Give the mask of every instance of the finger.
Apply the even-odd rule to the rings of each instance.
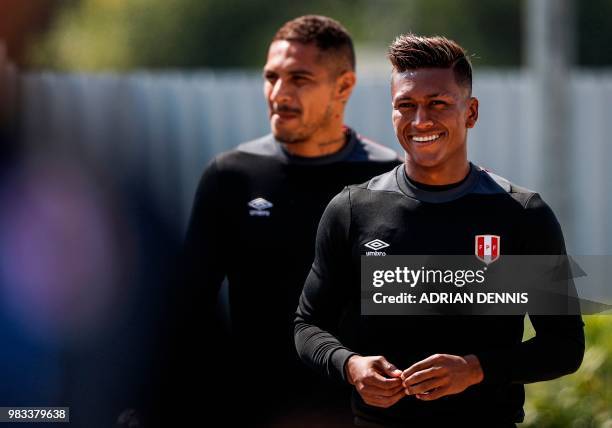
[[[387,378],[378,373],[374,371],[369,375],[362,380],[365,384],[377,387],[383,389],[392,389],[403,384],[400,378]]]
[[[387,398],[386,403],[387,407],[389,407],[393,405],[399,401],[406,396],[403,390],[400,390],[399,392],[392,396]]]
[[[405,390],[407,395],[416,395],[425,393],[433,390],[436,388],[442,387],[447,385],[448,381],[446,377],[440,378],[434,378],[406,388]]]
[[[403,384],[407,387],[417,384],[429,379],[443,376],[448,370],[444,367],[439,366],[435,366],[424,370],[419,371],[405,378]]]
[[[396,367],[396,366],[389,362],[386,358],[381,356],[379,359],[375,360],[374,366],[378,368],[383,371],[382,372],[388,376],[395,378],[399,378],[403,372]]]
[[[426,394],[417,394],[415,397],[418,399],[425,401],[430,401],[443,397],[443,396],[448,395],[448,388],[447,386],[443,386],[435,389]]]
[[[414,364],[402,372],[401,376],[403,380],[404,380],[416,372],[430,368],[439,358],[439,354],[435,354],[431,356]]]
[[[401,391],[389,397],[377,396],[375,395],[371,396],[367,396],[367,399],[364,399],[365,402],[371,405],[378,407],[387,408],[395,404],[405,396],[405,395],[402,389]]]
[[[403,385],[399,384],[398,386],[392,389],[385,389],[379,388],[374,386],[364,385],[360,388],[357,388],[358,392],[362,395],[391,397],[395,395],[400,392],[404,391]]]

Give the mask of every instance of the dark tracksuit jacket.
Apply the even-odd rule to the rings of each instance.
[[[353,391],[353,409],[357,419],[387,426],[472,426],[482,422],[512,423],[523,420],[524,384],[551,379],[573,372],[580,366],[584,351],[583,323],[580,316],[529,316],[537,335],[522,344],[524,316],[360,316],[360,257],[370,250],[364,245],[377,238],[389,245],[384,250],[387,255],[474,255],[475,236],[488,234],[500,236],[502,254],[565,254],[563,234],[553,212],[537,193],[519,187],[474,165],[470,165],[470,173],[459,185],[437,191],[416,185],[407,178],[402,165],[363,184],[347,187],[331,201],[323,216],[318,229],[314,262],[305,283],[295,318],[295,342],[300,357],[307,365],[332,378],[345,380],[345,365],[350,355],[383,355],[401,370],[435,353],[461,355],[474,354],[479,358],[484,374],[484,380],[461,393],[426,402],[407,396],[386,410],[368,405]]]
[[[318,222],[329,201],[347,185],[361,182],[391,169],[402,162],[395,151],[363,138],[349,128],[345,128],[347,143],[341,150],[331,155],[314,158],[293,157],[270,135],[244,144],[213,159],[205,170],[196,195],[186,239],[186,265],[188,289],[183,292],[181,312],[191,320],[185,323],[191,331],[181,330],[180,334],[187,335],[185,342],[197,340],[204,346],[204,355],[194,358],[198,367],[208,358],[213,371],[221,378],[217,383],[229,385],[227,405],[231,410],[227,415],[248,420],[252,423],[281,414],[285,405],[307,400],[328,388],[329,381],[317,376],[300,362],[293,343],[293,318],[301,290],[314,256],[314,244]],[[219,327],[211,316],[224,277],[228,279],[231,331],[228,342],[217,337]],[[218,392],[220,398],[212,410],[221,412],[225,402],[224,393]],[[349,394],[344,389],[344,401],[349,405]],[[239,401],[240,412],[236,412],[235,399]]]

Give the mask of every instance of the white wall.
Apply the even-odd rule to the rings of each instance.
[[[30,147],[62,148],[67,152],[84,150],[112,167],[119,174],[126,173],[144,175],[158,196],[161,207],[180,207],[180,226],[185,226],[198,178],[207,160],[215,154],[268,132],[266,109],[262,94],[261,78],[258,73],[155,73],[72,75],[44,73],[22,75],[20,113],[23,136]],[[612,172],[608,166],[612,153],[608,139],[612,132],[612,74],[575,72],[569,84],[571,88],[571,117],[558,119],[570,123],[571,156],[573,169],[562,172],[571,176],[571,211],[558,213],[565,231],[568,247],[574,254],[612,254],[612,198],[610,190]],[[533,136],[539,124],[538,113],[530,102],[531,81],[528,75],[520,72],[484,71],[476,70],[473,94],[480,99],[480,119],[469,137],[469,151],[471,159],[518,184],[539,190],[546,200],[547,189],[538,189],[544,162],[555,162],[555,153],[542,153]],[[361,78],[348,107],[346,122],[364,135],[400,151],[391,126],[389,84],[386,76]]]

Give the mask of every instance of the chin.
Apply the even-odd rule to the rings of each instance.
[[[439,166],[443,163],[442,159],[438,158],[425,157],[419,156],[411,156],[409,153],[409,158],[412,160],[413,164],[418,166],[422,168],[434,168]]]
[[[301,141],[300,137],[297,133],[293,132],[289,132],[284,130],[278,130],[273,128],[272,131],[274,138],[279,141],[283,143],[288,144],[296,143]]]
[[[432,167],[444,162],[445,158],[445,153],[442,147],[431,147],[433,146],[419,148],[411,146],[409,150],[405,150],[408,155],[416,164],[424,166]]]

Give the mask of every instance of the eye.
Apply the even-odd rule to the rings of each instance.
[[[415,103],[409,102],[401,102],[397,104],[396,109],[408,109],[413,108],[415,107]]]
[[[429,103],[433,106],[446,106],[447,104],[448,103],[442,100],[433,100]]]
[[[274,83],[278,78],[279,77],[275,74],[271,73],[266,73],[265,75],[264,73],[264,78],[267,82]]]
[[[306,76],[300,75],[295,75],[297,76],[293,76],[293,82],[297,85],[301,85],[305,84],[309,82],[309,80]]]

